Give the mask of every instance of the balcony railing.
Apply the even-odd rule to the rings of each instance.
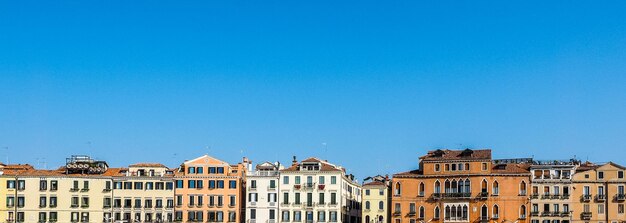
[[[564,212],[561,212],[560,216],[562,217],[566,217],[570,216],[570,212],[566,211],[562,211]]]
[[[547,211],[545,211],[541,213],[541,216],[551,216],[551,212]]]
[[[534,211],[530,212],[530,214],[532,217],[536,217],[539,216],[539,212],[537,211]]]
[[[560,198],[561,199],[569,199],[570,197],[570,195],[568,194],[562,194]]]
[[[538,199],[539,197],[539,195],[537,194],[531,194],[530,197],[532,199]]]
[[[401,214],[401,212],[399,211],[394,211],[393,214],[393,216],[400,216]]]
[[[591,199],[592,195],[590,194],[585,194],[587,195],[582,195],[581,198],[582,201],[585,202],[589,202]]]
[[[615,200],[620,201],[625,201],[626,199],[626,194],[618,194],[615,196]]]
[[[584,220],[590,220],[592,216],[592,213],[590,212],[582,212],[581,215],[581,219]]]
[[[599,195],[596,195],[595,199],[597,200],[595,201],[602,202],[606,200],[606,195],[602,194],[597,194]]]
[[[479,199],[488,199],[486,198],[490,195],[489,194],[488,192],[481,192],[478,196]]]

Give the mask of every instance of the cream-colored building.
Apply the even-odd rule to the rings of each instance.
[[[390,201],[391,201],[389,181],[388,177],[377,176],[370,179],[366,178],[366,182],[364,182],[362,190],[362,200],[363,204],[362,211],[362,223],[386,223],[391,221],[388,215]]]
[[[104,207],[104,200],[111,197],[111,183],[110,178],[104,175],[108,167],[106,163],[94,161],[86,156],[68,158],[68,165],[55,170],[38,170],[29,165],[6,165],[1,177],[4,182],[2,191],[6,192],[4,196],[5,202],[0,203],[0,211],[5,212],[4,222],[102,222],[107,211]]]
[[[626,221],[626,216],[624,208],[626,197],[624,189],[626,186],[626,179],[624,175],[626,171],[625,167],[610,162],[602,165],[597,165],[589,163],[584,164],[578,167],[576,172],[573,176],[573,200],[572,204],[573,216],[573,222],[586,222],[609,223],[622,223]]]
[[[532,174],[531,181],[532,188],[530,193],[531,205],[530,217],[532,223],[569,223],[571,218],[571,204],[574,199],[571,195],[572,187],[572,176],[580,162],[576,160],[566,160],[562,161],[554,160],[552,161],[534,161],[530,169]]]
[[[111,197],[104,198],[104,207],[105,211],[104,222],[172,222],[174,211],[174,190],[173,171],[162,164],[156,163],[140,163],[131,165],[127,168],[111,168],[106,174],[112,177],[113,187]]]

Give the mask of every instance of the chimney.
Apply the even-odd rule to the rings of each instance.
[[[298,165],[298,163],[295,154],[293,157],[292,166],[294,166]]]

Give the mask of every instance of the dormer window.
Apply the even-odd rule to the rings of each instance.
[[[301,170],[312,171],[319,171],[320,169],[320,167],[319,163],[303,163],[301,167]]]

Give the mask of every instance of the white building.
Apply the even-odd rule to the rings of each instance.
[[[346,175],[345,169],[341,167],[316,158],[308,158],[299,163],[294,158],[292,166],[280,171],[279,198],[280,222],[304,222],[308,223],[319,222],[328,222],[357,223],[361,221],[361,188],[352,175]]]
[[[246,178],[246,196],[246,223],[273,223],[277,222],[278,210],[278,184],[280,172],[278,171],[281,169],[280,164],[274,164],[269,162],[265,162],[256,166],[255,170],[249,169]]]

